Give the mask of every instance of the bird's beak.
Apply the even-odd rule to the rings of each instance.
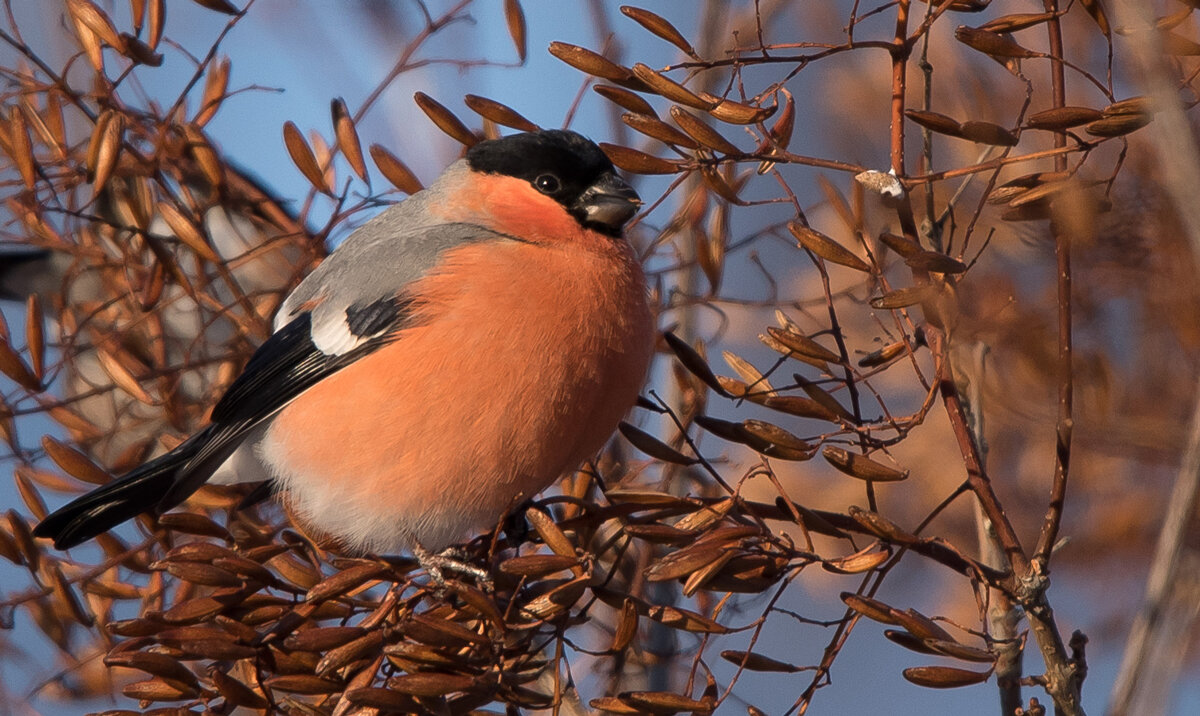
[[[573,208],[584,224],[612,235],[619,235],[623,227],[637,212],[642,203],[637,192],[615,173],[607,172],[601,176],[579,196]]]

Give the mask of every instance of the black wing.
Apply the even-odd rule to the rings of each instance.
[[[368,337],[363,343],[341,355],[328,355],[320,351],[312,341],[311,315],[305,312],[276,332],[254,353],[243,371],[218,402],[211,414],[213,435],[186,464],[174,486],[164,497],[159,506],[161,510],[169,509],[182,501],[207,481],[212,474],[237,448],[251,430],[319,381],[390,342],[409,314],[410,302],[394,296],[372,302],[351,306],[346,313],[350,330],[356,335]]]

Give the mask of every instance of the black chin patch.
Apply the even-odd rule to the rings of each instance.
[[[614,171],[613,165],[596,144],[576,132],[565,130],[544,130],[537,132],[523,133],[478,143],[468,150],[465,158],[472,170],[483,173],[506,175],[525,180],[536,187],[537,178],[547,174],[552,175],[558,180],[559,187],[551,192],[544,192],[568,209],[589,186],[605,173]]]

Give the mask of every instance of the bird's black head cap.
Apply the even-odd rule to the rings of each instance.
[[[578,133],[567,130],[542,130],[535,132],[521,133],[493,140],[479,142],[467,151],[466,159],[471,169],[478,172],[511,176],[527,181],[540,192],[549,196],[562,205],[584,225],[610,235],[619,235],[620,226],[598,225],[580,207],[580,201],[603,176],[617,177],[614,166],[596,144]]]

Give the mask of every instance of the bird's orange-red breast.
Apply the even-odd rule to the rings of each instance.
[[[213,410],[212,424],[171,452],[50,515],[36,530],[66,548],[144,510],[171,508],[204,483],[271,480],[303,523],[354,550],[377,552],[441,548],[477,529],[489,527],[520,501],[531,497],[600,448],[637,397],[652,355],[654,329],[643,273],[621,229],[636,210],[637,198],[594,144],[573,132],[550,130],[479,143],[429,187],[359,228],[287,298],[276,319],[276,330]]]

